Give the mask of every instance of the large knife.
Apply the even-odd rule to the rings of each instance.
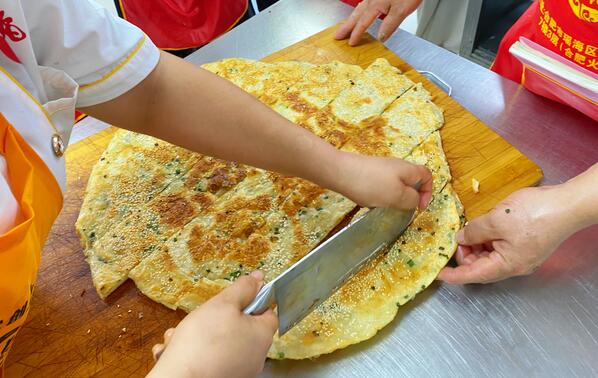
[[[262,314],[276,302],[279,322],[279,336],[283,335],[329,297],[368,262],[400,236],[413,220],[415,210],[401,210],[386,208],[374,208],[342,229],[301,259],[272,281],[262,287],[253,301],[244,310],[245,314]]]

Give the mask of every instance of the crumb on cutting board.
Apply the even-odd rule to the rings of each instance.
[[[476,178],[472,178],[472,188],[474,193],[479,193],[480,183]]]

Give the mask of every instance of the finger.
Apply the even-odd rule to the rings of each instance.
[[[420,200],[419,205],[419,209],[424,210],[428,206],[432,198],[433,184],[433,180],[431,172],[427,168],[423,166],[417,166],[417,172],[418,180],[421,184],[419,191]]]
[[[358,44],[361,38],[364,33],[371,25],[374,21],[381,13],[377,10],[373,8],[368,8],[361,17],[360,17],[352,31],[351,35],[349,39],[349,45],[354,46]]]
[[[431,172],[424,166],[420,165],[410,164],[410,168],[406,170],[406,174],[402,175],[402,180],[404,184],[410,187],[414,187],[418,182],[420,186],[418,193],[418,202],[414,203],[422,210],[427,207],[432,197],[433,181]]]
[[[399,195],[396,201],[392,206],[396,208],[405,210],[414,208],[418,205],[420,201],[420,197],[418,192],[412,187],[403,185]]]
[[[336,32],[334,38],[338,40],[345,39],[349,36],[351,32],[354,28],[361,16],[364,12],[366,8],[365,2],[361,2],[354,10],[347,20]]]
[[[152,353],[153,359],[156,363],[164,351],[165,349],[165,345],[163,344],[155,344],[152,348]]]
[[[258,315],[254,315],[253,318],[257,321],[264,327],[266,331],[272,335],[276,332],[278,325],[278,319],[276,314],[270,309],[262,314]]]
[[[459,265],[469,265],[473,263],[478,259],[480,258],[480,255],[473,253],[464,258],[463,262],[464,263]]]
[[[379,31],[378,35],[378,39],[382,42],[386,41],[396,30],[403,21],[406,16],[397,6],[391,7],[389,12],[382,22]]]
[[[501,255],[495,251],[486,256],[480,256],[470,264],[462,265],[454,268],[450,267],[443,268],[437,278],[450,284],[486,283],[497,281],[511,276],[510,272]]]
[[[496,229],[496,223],[492,218],[497,216],[495,212],[491,212],[489,213],[474,219],[466,224],[464,228],[457,233],[457,240],[460,245],[471,245],[482,244],[496,240],[501,239],[499,230]]]
[[[221,300],[232,304],[240,310],[246,307],[255,297],[264,282],[258,278],[263,278],[263,274],[257,273],[256,274],[252,273],[252,274],[240,277],[230,286],[221,292],[218,296]]]
[[[170,343],[170,339],[171,340],[175,330],[174,328],[170,328],[164,332],[164,344],[167,345]]]
[[[472,250],[471,247],[467,246],[461,246],[459,245],[455,254],[455,258],[458,264],[461,265],[467,265],[471,260],[470,258],[472,254]]]

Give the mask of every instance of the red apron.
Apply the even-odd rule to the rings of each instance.
[[[248,0],[155,0],[151,1],[143,0],[119,0],[117,7],[120,14],[123,18],[136,25],[144,31],[159,48],[166,50],[181,50],[199,47],[209,42],[224,33],[237,23],[247,10]]]
[[[516,82],[523,84],[528,90],[556,101],[563,102],[559,96],[554,95],[550,89],[550,85],[559,86],[559,83],[548,84],[546,78],[523,66],[521,62],[509,52],[509,48],[523,36],[573,63],[583,71],[586,70],[590,73],[598,74],[598,2],[594,0],[540,0],[533,3],[507,33],[501,42],[496,59],[491,68],[495,72]]]

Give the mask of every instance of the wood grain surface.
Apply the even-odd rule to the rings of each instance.
[[[74,225],[82,202],[82,197],[91,169],[110,140],[115,129],[108,129],[69,147],[66,154],[67,166],[67,192],[64,208],[53,228],[45,247],[29,317],[23,328],[19,333],[6,363],[7,377],[37,376],[54,377],[120,377],[143,376],[153,365],[150,350],[152,345],[160,341],[165,330],[176,325],[185,313],[172,311],[148,299],[139,293],[131,281],[125,283],[104,301],[100,300],[93,287],[91,278]],[[334,28],[330,28],[268,57],[264,61],[289,60],[302,60],[314,63],[323,63],[336,60],[365,67],[378,57],[384,57],[415,81],[422,82],[433,95],[435,103],[444,109],[446,122],[441,132],[445,150],[454,179],[453,184],[463,203],[468,217],[474,217],[490,209],[499,201],[517,189],[537,183],[542,176],[541,170],[527,158],[381,44],[371,38],[364,44],[350,49],[345,42],[334,41],[332,37]],[[480,181],[480,192],[474,195],[471,184],[472,177]]]

